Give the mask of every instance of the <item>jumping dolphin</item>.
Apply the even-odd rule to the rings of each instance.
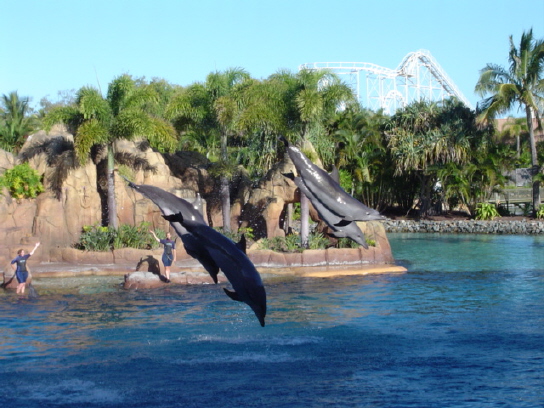
[[[234,289],[234,292],[224,288],[225,293],[233,300],[243,302],[249,305],[257,317],[262,327],[265,327],[266,303],[266,293],[260,275],[253,264],[244,252],[231,240],[212,228],[205,224],[184,218],[182,212],[172,215],[162,215],[165,219],[171,222],[178,222],[200,242],[204,244],[209,254],[225,275]]]
[[[368,247],[365,237],[363,233],[355,222],[350,222],[343,226],[337,225],[342,223],[342,219],[327,209],[306,186],[300,177],[295,177],[293,173],[283,174],[294,182],[300,190],[310,201],[318,213],[320,218],[334,231],[332,235],[338,238],[346,237],[351,239],[368,250]]]
[[[349,221],[359,221],[382,220],[385,218],[379,212],[366,206],[343,190],[339,183],[332,178],[328,173],[314,164],[296,147],[292,145],[283,137],[279,138],[285,143],[288,153],[305,185],[320,202],[331,212],[335,214],[341,219],[340,226],[346,225]]]
[[[184,218],[188,219],[195,223],[199,223],[206,224],[202,215],[195,206],[185,200],[157,187],[149,185],[136,185],[125,178],[129,186],[150,200],[159,207],[162,214],[168,216],[180,212],[184,215]],[[198,260],[210,275],[215,283],[219,282],[217,276],[219,271],[219,267],[210,256],[205,246],[185,229],[179,222],[171,222],[172,226],[182,241],[186,251],[189,255]]]

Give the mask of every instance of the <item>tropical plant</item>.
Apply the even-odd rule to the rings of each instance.
[[[544,219],[544,205],[541,204],[538,209],[536,213],[536,218],[540,219]]]
[[[518,49],[515,45],[510,35],[510,47],[508,59],[510,64],[508,69],[496,64],[488,64],[481,70],[479,79],[475,87],[475,91],[482,96],[490,95],[481,102],[479,108],[481,112],[479,118],[480,122],[488,122],[493,120],[497,115],[506,113],[516,106],[525,109],[530,145],[532,166],[534,176],[540,171],[534,134],[534,117],[537,121],[538,127],[542,127],[540,112],[544,103],[544,40],[538,40],[534,38],[532,29],[522,34]],[[533,181],[533,207],[535,211],[540,204],[539,181]]]
[[[110,251],[114,249],[126,248],[147,249],[157,249],[159,245],[156,240],[150,237],[149,230],[149,223],[143,222],[136,226],[122,224],[118,229],[107,226],[101,226],[97,224],[90,226],[83,226],[79,241],[75,244],[75,248],[87,251]],[[165,232],[157,228],[156,233],[160,239],[165,238]]]
[[[237,131],[235,124],[238,111],[239,89],[244,86],[245,82],[250,80],[250,75],[244,70],[240,68],[232,68],[222,72],[213,72],[208,75],[204,84],[194,84],[187,88],[180,90],[172,99],[167,109],[167,114],[172,120],[178,132],[184,136],[196,139],[198,144],[208,153],[216,150],[218,140],[219,142],[219,163],[215,167],[215,173],[220,180],[220,193],[224,232],[230,232],[230,194],[229,181],[234,172],[235,166],[229,158],[228,145],[229,138],[235,135]]]
[[[289,89],[289,84],[285,82],[283,77],[272,77],[265,80],[255,80],[247,81],[244,87],[240,89],[238,110],[235,125],[238,130],[237,136],[234,140],[238,151],[238,162],[244,165],[249,170],[252,177],[261,177],[277,162],[278,154],[277,140],[279,135],[284,135],[289,133],[286,117],[287,113],[285,99]]]
[[[516,142],[516,153],[518,160],[521,155],[521,137],[528,134],[527,122],[525,118],[515,118],[510,116],[507,120],[500,134],[501,138],[507,142],[510,138],[515,138]]]
[[[17,199],[30,198],[35,198],[40,193],[44,191],[44,188],[41,182],[41,177],[37,171],[30,167],[28,163],[23,163],[6,170],[0,177],[0,187],[6,187],[9,191],[12,197]]]
[[[395,176],[413,174],[419,179],[419,203],[421,215],[426,216],[433,203],[433,195],[437,195],[438,172],[444,166],[452,163],[461,166],[469,162],[475,153],[487,147],[489,136],[488,129],[481,129],[476,126],[475,113],[456,100],[452,99],[439,104],[434,102],[417,101],[394,114],[386,128],[386,135],[390,151],[395,167]]]
[[[334,143],[327,135],[325,131],[325,125],[330,122],[341,106],[348,106],[355,101],[352,90],[333,73],[325,70],[301,70],[294,76],[286,72],[280,72],[270,78],[283,81],[288,85],[285,90],[283,101],[286,107],[284,111],[284,119],[290,132],[285,136],[299,135],[302,150],[310,150],[307,143],[312,143],[324,165],[332,165],[334,158]],[[301,194],[301,231],[300,236],[303,248],[308,245],[309,225],[309,205],[306,197]]]
[[[7,95],[4,94],[0,100],[0,148],[10,152],[18,152],[22,146],[26,137],[36,129],[38,124],[37,119],[29,105],[29,97],[19,97],[18,92],[12,92]]]
[[[437,170],[437,176],[442,185],[443,196],[451,210],[461,204],[467,207],[471,215],[475,216],[476,207],[479,202],[489,199],[493,193],[501,190],[506,184],[508,180],[505,174],[514,167],[515,158],[513,153],[507,145],[499,144],[491,144],[486,148],[475,149],[469,162],[464,164],[446,163]]]
[[[302,252],[303,250],[300,244],[300,239],[297,235],[291,234],[284,237],[279,236],[268,238],[264,238],[259,241],[259,245],[260,249],[265,250],[272,250],[278,252]]]
[[[116,141],[141,138],[147,141],[150,146],[161,152],[172,151],[176,143],[175,131],[171,124],[153,113],[150,107],[159,104],[159,99],[155,89],[125,74],[116,78],[110,83],[106,99],[102,96],[99,90],[91,87],[83,87],[78,91],[75,106],[61,106],[51,110],[43,119],[47,130],[55,123],[65,123],[74,134],[74,152],[78,165],[84,164],[91,156],[97,165],[98,171],[102,176],[99,181],[99,191],[103,191],[108,200],[103,206],[104,222],[116,229],[118,224],[115,197],[114,170],[115,162],[128,165],[133,168],[149,170],[154,170],[141,156],[115,151]],[[39,146],[34,153],[38,153],[47,147]]]
[[[329,239],[322,234],[320,233],[310,233],[308,239],[308,248],[311,249],[325,249],[330,246],[331,246],[331,243]]]
[[[239,242],[241,239],[243,234],[247,240],[254,240],[254,236],[253,229],[250,227],[243,227],[238,229],[238,231],[232,231],[228,232],[226,231],[221,227],[217,228],[215,228],[216,230],[224,235],[228,238],[235,242]]]
[[[476,217],[474,217],[478,220],[492,220],[500,215],[495,205],[491,203],[485,202],[483,202],[476,205]]]

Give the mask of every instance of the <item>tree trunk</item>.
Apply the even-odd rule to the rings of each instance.
[[[300,196],[300,206],[301,216],[300,214],[301,229],[300,233],[301,237],[301,245],[304,249],[308,247],[309,227],[309,200],[301,191]]]
[[[231,232],[230,217],[230,196],[229,179],[223,175],[220,180],[221,180],[221,184],[220,191],[222,207],[223,227],[224,232]]]
[[[538,163],[538,159],[535,139],[534,136],[532,107],[526,105],[527,126],[528,124],[530,147],[531,151],[532,169],[532,174],[533,178],[540,172],[540,168]],[[536,217],[537,212],[540,205],[540,193],[539,189],[540,181],[533,181],[533,216]]]
[[[108,145],[107,150],[107,201],[108,225],[116,230],[118,227],[118,223],[116,206],[115,193],[114,166],[114,151],[112,145]]]
[[[286,205],[288,206],[287,207],[284,222],[284,228],[285,234],[286,236],[290,234],[291,233],[293,222],[292,224],[293,216],[293,205],[294,204],[290,203]]]
[[[221,176],[220,181],[220,194],[222,206],[223,230],[225,232],[231,232],[230,218],[230,196],[229,179],[225,176]],[[228,160],[227,149],[227,135],[225,131],[221,136],[221,158],[225,166]]]

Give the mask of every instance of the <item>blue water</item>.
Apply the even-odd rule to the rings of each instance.
[[[119,288],[120,277],[50,279],[34,282],[40,295],[37,299],[21,299],[12,292],[0,292],[0,407],[424,407],[544,407],[544,237],[389,234],[395,258],[408,268],[408,273],[324,279],[312,278],[265,279],[270,309],[263,329],[247,305],[232,301],[215,285],[173,286],[147,291],[125,291]]]

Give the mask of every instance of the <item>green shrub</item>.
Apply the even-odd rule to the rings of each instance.
[[[300,220],[301,214],[300,203],[298,202],[294,203],[293,204],[292,220],[295,221]]]
[[[127,248],[145,249],[156,248],[160,245],[149,233],[149,222],[142,222],[140,225],[136,226],[125,224],[120,226],[114,239],[113,245],[114,249],[123,248]],[[165,234],[163,230],[156,231],[157,235],[161,239],[165,239]]]
[[[308,235],[308,249],[325,249],[330,246],[330,240],[322,234],[320,233],[313,233]]]
[[[272,250],[278,252],[302,252],[303,249],[300,244],[300,236],[292,234],[285,237],[280,237],[280,236],[269,238],[265,238],[261,240],[260,245],[260,249],[267,250]]]
[[[354,241],[349,238],[339,238],[336,247],[339,248],[357,248],[361,245]],[[365,236],[365,240],[368,245],[374,247],[376,246],[376,241],[373,239],[366,237]]]
[[[543,219],[544,217],[544,205],[541,204],[538,209],[536,213],[536,217],[539,219]]]
[[[250,227],[238,228],[240,229],[236,232],[225,232],[222,227],[217,227],[219,228],[215,228],[216,230],[235,242],[239,242],[241,238],[242,235],[245,235],[246,239],[249,240],[254,240],[254,236],[253,229]]]
[[[79,242],[74,246],[79,249],[89,251],[109,251],[113,249],[127,248],[148,249],[154,249],[159,247],[158,242],[153,238],[149,232],[149,223],[143,221],[139,226],[121,225],[117,230],[113,228],[98,225],[88,226],[84,226]],[[160,229],[155,231],[159,238],[164,239],[166,234]]]
[[[87,251],[108,251],[112,249],[114,238],[115,240],[116,231],[105,226],[93,225],[95,226],[84,226],[80,237],[80,241],[76,244],[76,248]]]
[[[272,250],[278,252],[301,252],[305,249],[301,245],[300,236],[292,234],[285,237],[281,237],[265,238],[260,241],[260,249],[265,250]],[[308,241],[308,249],[326,249],[331,246],[331,242],[327,237],[320,233],[309,234]],[[348,238],[339,238],[336,247],[339,248],[358,248],[359,244]],[[366,238],[366,241],[369,246],[376,246],[376,242],[374,239]]]
[[[476,207],[476,217],[474,217],[478,220],[492,220],[500,215],[495,205],[491,203],[479,203]]]
[[[0,187],[6,187],[10,192],[11,196],[17,199],[34,198],[40,193],[44,191],[44,188],[41,182],[41,178],[38,172],[30,167],[28,163],[23,163],[5,171],[3,175],[0,178]]]

